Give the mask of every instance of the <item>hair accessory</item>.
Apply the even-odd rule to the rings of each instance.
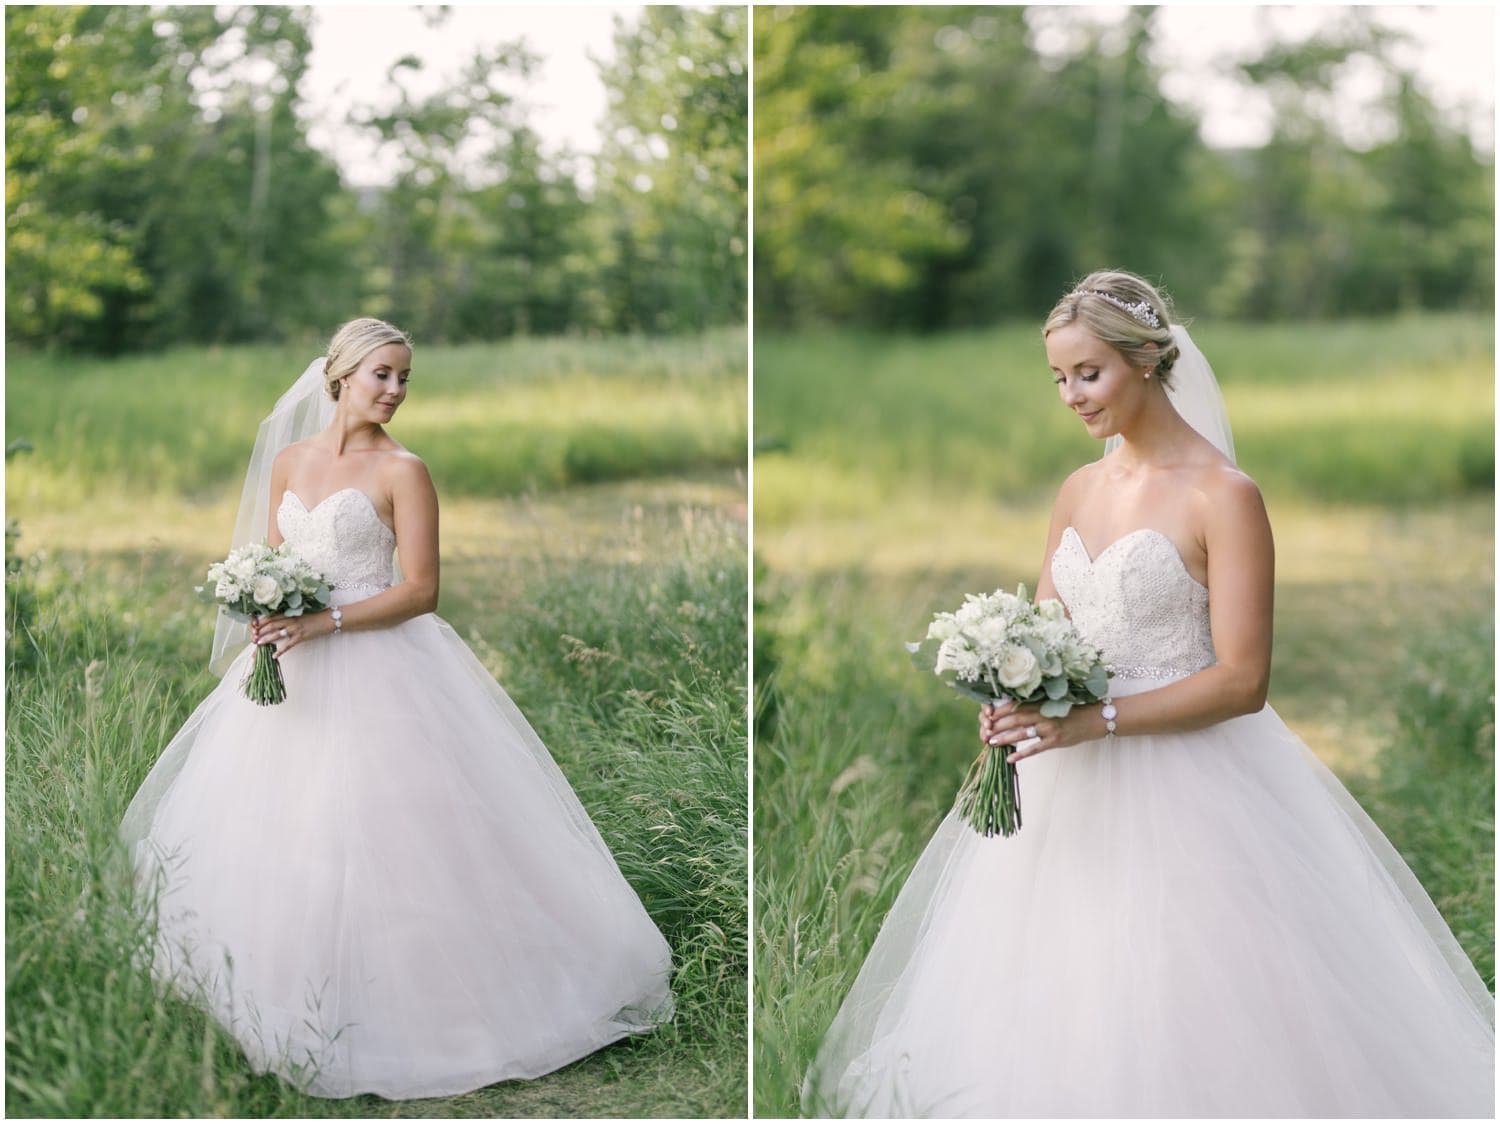
[[[331,610],[331,616],[334,626],[334,634],[338,635],[341,631],[342,611],[340,607],[333,607]]]
[[[1126,312],[1141,324],[1154,328],[1160,328],[1161,324],[1158,315],[1148,302],[1144,300],[1132,303],[1106,291],[1094,289],[1081,289],[1074,291],[1080,295],[1096,295]]]

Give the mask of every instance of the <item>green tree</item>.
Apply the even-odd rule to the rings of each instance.
[[[610,101],[594,196],[603,242],[602,282],[608,317],[613,326],[628,330],[689,331],[743,319],[746,300],[748,84],[745,65],[747,33],[743,8],[647,7],[633,26],[617,18],[614,37],[615,58],[600,70]]]
[[[7,8],[7,266],[13,273],[6,300],[15,338],[28,343],[110,350],[182,340],[246,339],[301,325],[325,314],[340,270],[327,219],[341,186],[330,162],[306,145],[295,94],[310,49],[305,12],[294,8],[102,7]]]

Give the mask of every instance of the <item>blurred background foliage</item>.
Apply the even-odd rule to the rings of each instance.
[[[1039,52],[1032,11],[1023,7],[758,7],[755,19],[755,292],[757,324],[771,328],[847,322],[927,331],[1043,314],[1060,291],[1090,269],[1115,263],[1197,295],[1197,311],[1222,319],[1324,318],[1428,309],[1490,309],[1494,298],[1493,158],[1435,107],[1400,58],[1400,34],[1357,7],[1301,42],[1268,41],[1255,59],[1233,63],[1246,86],[1266,94],[1274,113],[1273,135],[1263,147],[1209,148],[1193,113],[1165,97],[1153,45],[1159,33],[1154,7],[1131,7],[1117,28],[1074,20],[1067,52]],[[1350,140],[1332,92],[1348,68],[1373,66],[1382,75],[1383,140]]]
[[[388,79],[401,94],[391,109],[361,112],[354,124],[383,139],[395,172],[387,188],[353,188],[331,158],[307,143],[308,118],[298,92],[311,52],[310,10],[267,6],[6,6],[6,309],[10,343],[109,354],[181,344],[245,342],[325,333],[356,310],[392,318],[428,344],[551,333],[686,332],[743,321],[746,295],[747,14],[740,8],[650,7],[616,24],[613,60],[600,64],[608,98],[604,148],[585,176],[580,153],[546,151],[531,123],[525,99],[510,93],[539,63],[522,42],[476,50],[466,72],[433,95],[414,96],[403,81],[423,64],[411,55],[392,65]]]

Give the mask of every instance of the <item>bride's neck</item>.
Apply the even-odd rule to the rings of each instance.
[[[342,455],[348,452],[360,452],[376,448],[385,436],[383,429],[376,423],[357,420],[341,414],[335,414],[333,421],[325,433],[328,438],[328,449],[336,455]]]
[[[1163,396],[1157,407],[1143,413],[1128,432],[1121,431],[1122,443],[1117,455],[1129,464],[1145,467],[1170,463],[1180,460],[1195,444],[1196,433]]]

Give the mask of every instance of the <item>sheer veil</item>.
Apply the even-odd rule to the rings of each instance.
[[[277,402],[271,413],[261,422],[246,474],[231,543],[231,550],[266,538],[269,526],[271,469],[277,454],[288,445],[320,432],[328,426],[334,416],[335,404],[325,391],[326,356],[320,356],[311,363]],[[219,609],[209,668],[222,677],[232,660],[249,644],[249,627]]]
[[[1226,407],[1215,375],[1207,359],[1191,338],[1186,327],[1175,323],[1170,329],[1179,349],[1178,357],[1173,365],[1167,393],[1174,408],[1193,428],[1212,443],[1233,463],[1237,464],[1232,433]],[[1120,444],[1121,438],[1116,435],[1107,439],[1104,450],[1107,454]]]

